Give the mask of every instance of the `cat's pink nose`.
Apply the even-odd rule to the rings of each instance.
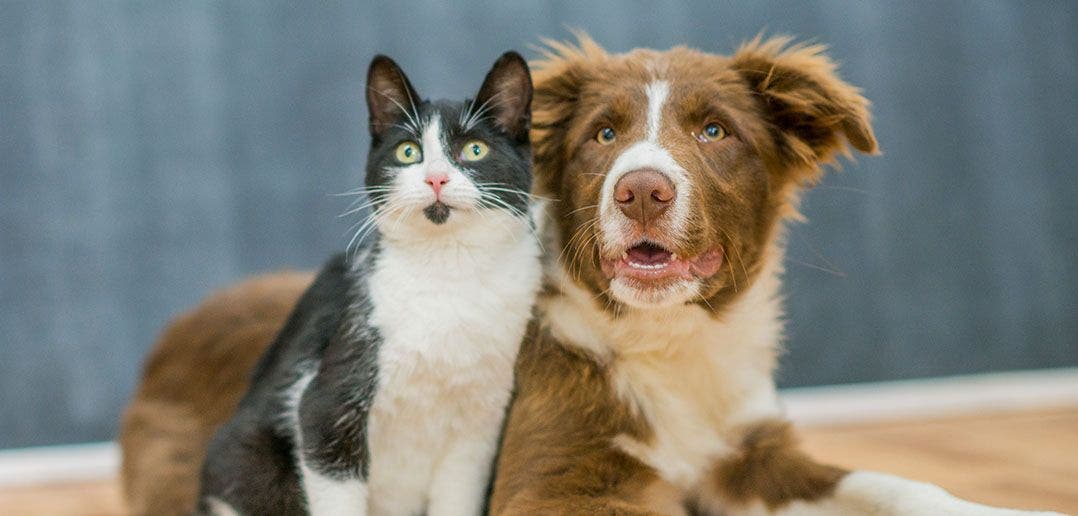
[[[425,181],[432,189],[435,193],[436,199],[440,200],[440,192],[442,188],[449,180],[448,175],[444,173],[436,173],[434,174],[430,174],[426,176]]]

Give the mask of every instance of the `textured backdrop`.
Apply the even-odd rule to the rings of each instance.
[[[792,228],[788,268],[789,348],[781,374],[782,385],[810,385],[987,371],[1078,365],[1078,101],[1078,3],[1071,1],[1009,2],[652,2],[618,3],[601,1],[421,3],[221,2],[16,1],[0,0],[0,447],[110,439],[148,347],[166,320],[215,288],[256,272],[289,267],[312,268],[343,245],[350,221],[336,218],[348,201],[329,195],[358,186],[367,142],[362,90],[367,61],[378,51],[398,58],[425,96],[470,96],[495,56],[512,47],[528,54],[541,37],[567,38],[566,26],[584,28],[612,51],[683,44],[725,53],[762,29],[828,43],[845,77],[872,98],[883,155],[848,163],[807,197],[803,209],[812,222]]]

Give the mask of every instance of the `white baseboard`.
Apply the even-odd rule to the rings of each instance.
[[[892,420],[906,418],[925,418],[1056,407],[1078,407],[1078,368],[1014,372],[900,381],[786,389],[781,392],[789,417],[802,427]],[[106,442],[5,450],[0,450],[0,487],[58,482],[99,480],[115,477],[119,471],[120,453],[116,443]]]
[[[58,482],[71,482],[97,480],[115,477],[119,470],[120,454],[118,445],[112,442],[49,446],[6,450],[0,450],[0,487]]]
[[[907,418],[933,418],[1005,411],[1060,407],[1078,407],[1078,368],[1006,372],[885,382],[785,389],[781,393],[788,415],[795,423],[805,426],[819,426],[893,420]]]

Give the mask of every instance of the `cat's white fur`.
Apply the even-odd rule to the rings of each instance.
[[[427,124],[422,137],[423,162],[399,168],[391,204],[411,203],[415,209],[381,220],[382,253],[368,282],[373,309],[369,323],[378,328],[383,339],[378,356],[378,386],[368,420],[369,473],[365,482],[332,480],[301,464],[304,488],[312,514],[385,514],[478,515],[482,509],[513,380],[513,367],[540,283],[539,247],[528,218],[511,215],[507,210],[454,210],[443,225],[433,225],[419,210],[434,201],[433,191],[423,181],[428,173],[448,173],[449,181],[442,190],[442,200],[453,206],[471,206],[480,192],[449,156],[440,138],[440,122],[436,117]]]

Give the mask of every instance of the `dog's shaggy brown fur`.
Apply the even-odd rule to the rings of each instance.
[[[208,442],[217,428],[229,418],[247,388],[249,377],[257,360],[279,331],[300,296],[314,277],[307,273],[278,273],[248,280],[213,295],[198,307],[174,320],[164,331],[147,360],[140,385],[123,418],[119,441],[123,450],[122,477],[125,497],[132,514],[145,515],[191,514],[195,509],[200,469]]]
[[[815,462],[800,451],[779,406],[772,377],[782,332],[779,286],[782,264],[782,221],[794,217],[800,191],[820,178],[821,167],[851,147],[867,154],[877,151],[866,102],[857,89],[841,80],[820,46],[790,46],[787,39],[752,40],[731,56],[712,55],[684,48],[613,55],[582,35],[578,44],[550,43],[546,57],[534,65],[533,137],[537,194],[554,199],[545,212],[548,261],[545,289],[516,366],[516,395],[507,420],[490,505],[493,514],[769,514],[810,510],[816,513],[926,513],[945,506],[949,514],[986,514],[982,507],[955,499],[936,488],[884,475],[848,472]],[[171,327],[158,343],[124,423],[125,487],[137,513],[180,513],[194,504],[194,482],[208,436],[234,407],[255,360],[309,279],[303,276],[277,276],[243,284],[215,298]],[[673,178],[685,217],[627,218],[602,206],[619,164],[639,144],[647,148],[641,168]],[[637,240],[663,247],[671,262],[698,264],[721,256],[721,266],[695,268],[693,275],[655,281],[620,278],[611,266]],[[720,137],[701,138],[703,127],[721,124]]]
[[[577,283],[601,298],[605,311],[619,311],[599,264],[603,250],[592,235],[602,177],[621,147],[595,145],[592,136],[599,124],[615,124],[622,142],[643,137],[639,106],[647,104],[642,88],[657,72],[674,79],[668,112],[687,132],[712,120],[721,121],[734,135],[713,153],[700,153],[696,141],[664,133],[663,142],[693,175],[696,213],[686,238],[671,243],[685,257],[718,247],[727,255],[726,264],[694,302],[719,315],[759,274],[781,218],[794,214],[797,191],[818,177],[819,167],[844,150],[844,137],[862,152],[876,150],[865,101],[855,89],[839,80],[818,46],[785,48],[786,40],[752,41],[731,58],[680,48],[665,52],[643,50],[612,56],[584,36],[578,46],[552,42],[547,58],[537,64],[533,135],[538,193],[558,199],[551,206],[561,263]],[[654,469],[609,443],[620,436],[648,442],[653,426],[611,386],[609,364],[538,324],[518,363],[518,397],[512,408],[492,502],[492,512],[523,514],[545,511],[677,512],[689,496],[660,478]],[[238,401],[257,356],[283,321],[309,279],[304,275],[265,277],[232,288],[176,322],[165,332],[150,358],[141,387],[125,417],[122,438],[126,492],[135,512],[185,511],[193,502],[197,472],[207,439]],[[761,497],[770,503],[782,503],[789,495],[823,494],[839,475],[776,445],[789,440],[784,424],[765,422],[744,432],[744,452],[715,465],[715,476],[732,500]],[[761,460],[780,460],[784,467],[760,470]],[[551,281],[548,296],[559,296],[561,286]],[[755,475],[773,482],[744,482]]]
[[[518,395],[511,409],[491,506],[495,514],[582,513],[679,514],[692,505],[706,513],[718,507],[760,502],[773,509],[794,500],[811,500],[830,494],[845,472],[813,461],[797,450],[786,422],[768,418],[747,421],[743,426],[717,431],[716,439],[732,442],[732,450],[685,478],[674,478],[656,461],[677,462],[678,457],[655,458],[682,422],[658,419],[634,391],[648,390],[663,403],[692,405],[691,413],[713,412],[702,420],[720,427],[740,418],[744,400],[756,394],[717,376],[725,372],[653,367],[650,362],[698,362],[687,348],[715,336],[691,329],[685,339],[676,336],[691,311],[720,322],[762,275],[773,274],[782,249],[776,242],[781,220],[795,214],[799,190],[818,179],[821,166],[846,150],[846,141],[862,152],[876,152],[865,98],[835,75],[834,67],[817,46],[788,46],[785,39],[749,42],[730,58],[683,48],[662,52],[643,50],[612,56],[584,36],[577,46],[553,43],[544,60],[536,63],[533,138],[538,193],[558,200],[549,207],[559,259],[540,304],[540,329],[518,361]],[[691,216],[680,228],[671,217],[627,226],[634,239],[645,238],[689,259],[718,248],[727,261],[715,276],[702,278],[688,308],[660,309],[656,325],[671,325],[648,342],[634,342],[633,320],[648,321],[654,313],[629,306],[613,292],[612,279],[600,262],[616,258],[626,248],[613,246],[601,211],[603,186],[618,160],[646,137],[645,117],[663,120],[654,141],[674,157],[686,176],[685,200]],[[778,342],[764,342],[759,352],[738,351],[748,337],[727,333],[708,354],[732,353],[728,359],[769,378]],[[660,110],[648,113],[649,89],[660,80],[668,90]],[[720,123],[728,136],[712,143],[696,137],[707,123]],[[607,315],[589,314],[589,322],[572,322],[575,313],[593,303]],[[595,136],[604,126],[616,130],[617,141],[598,141]],[[770,310],[751,301],[739,310]],[[640,352],[637,346],[654,346],[658,353]],[[575,324],[589,326],[588,330],[564,330]],[[671,382],[691,385],[688,389],[667,386]]]

